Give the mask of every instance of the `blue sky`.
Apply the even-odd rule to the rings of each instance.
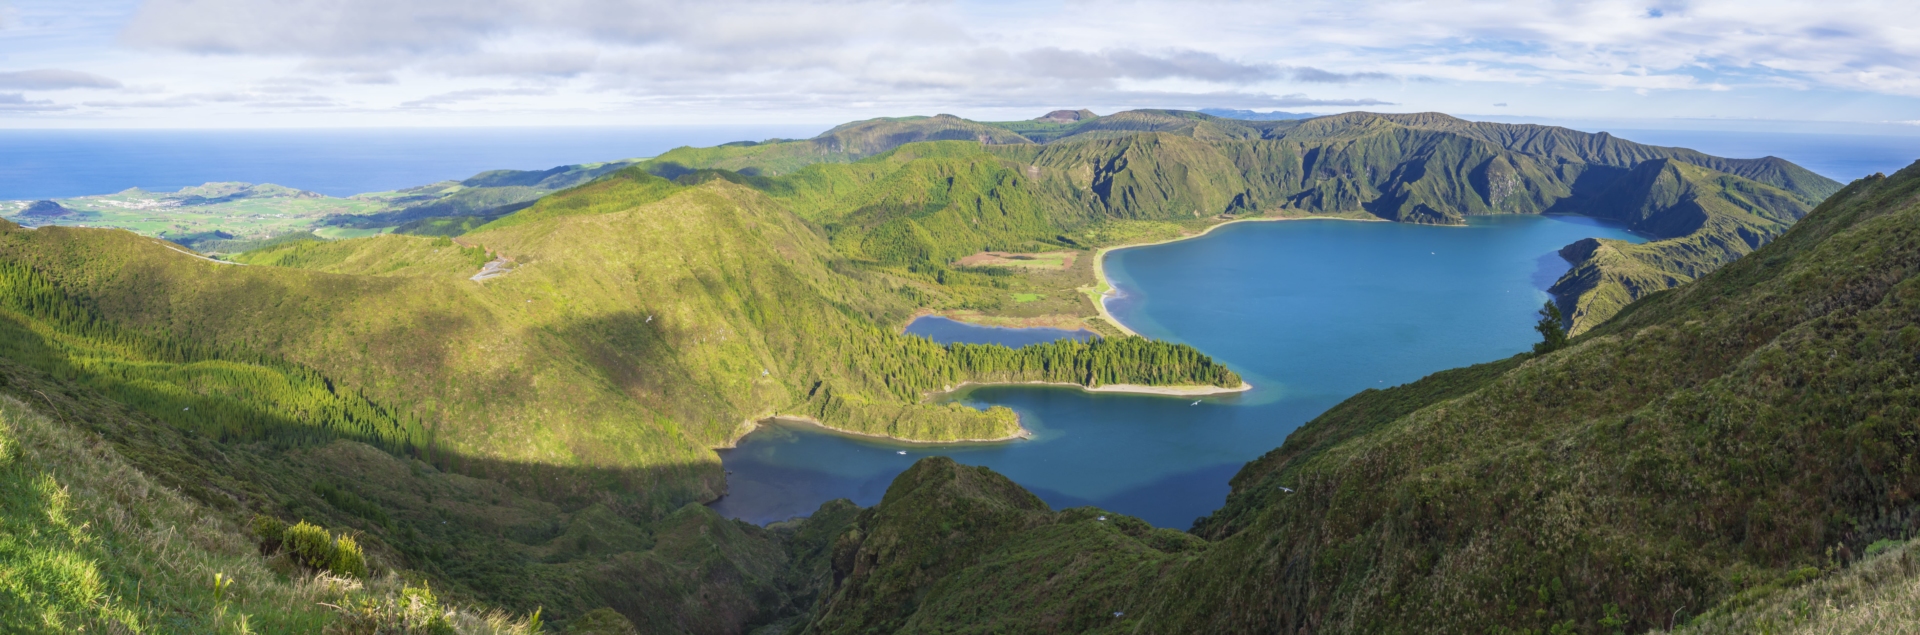
[[[1608,121],[1774,130],[1791,127],[1920,134],[1920,33],[1907,2],[1457,2],[1391,1],[1233,2],[750,2],[715,0],[0,0],[0,127],[256,127],[828,123],[868,117],[947,112],[978,119],[1025,119],[1054,108],[1236,108],[1314,112],[1427,110],[1500,120]]]

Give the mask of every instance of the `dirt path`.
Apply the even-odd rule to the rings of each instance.
[[[478,282],[503,276],[515,270],[509,266],[513,262],[502,255],[484,265],[481,271],[470,278],[470,280]]]
[[[219,264],[241,266],[246,266],[245,263],[240,263],[215,259],[177,247],[167,241],[155,239],[162,246],[177,252],[199,259]]]

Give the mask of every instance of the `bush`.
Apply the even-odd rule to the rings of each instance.
[[[303,521],[284,531],[284,544],[298,562],[312,569],[321,570],[328,570],[333,562],[336,548],[331,536],[324,528]]]
[[[328,569],[337,575],[349,577],[362,578],[367,577],[368,571],[364,554],[353,538],[342,534],[338,539],[333,548],[333,556],[329,563]]]
[[[250,528],[260,542],[260,548],[263,555],[271,554],[279,550],[283,543],[288,526],[279,519],[263,515],[255,515],[250,524]]]

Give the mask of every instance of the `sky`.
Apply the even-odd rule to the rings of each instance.
[[[1760,130],[1792,125],[1920,135],[1920,23],[1911,19],[1912,1],[1493,1],[1310,0],[1293,2],[869,1],[768,2],[725,0],[0,0],[0,128],[134,128],[653,125],[839,122],[881,116],[949,113],[980,120],[1029,119],[1052,109],[1223,108],[1323,113],[1437,111],[1489,120],[1618,121]]]

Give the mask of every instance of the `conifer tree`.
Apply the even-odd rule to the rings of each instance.
[[[1548,300],[1538,314],[1541,318],[1534,328],[1542,335],[1543,341],[1535,344],[1533,348],[1535,354],[1544,354],[1563,348],[1567,342],[1567,331],[1563,316],[1555,302]]]

